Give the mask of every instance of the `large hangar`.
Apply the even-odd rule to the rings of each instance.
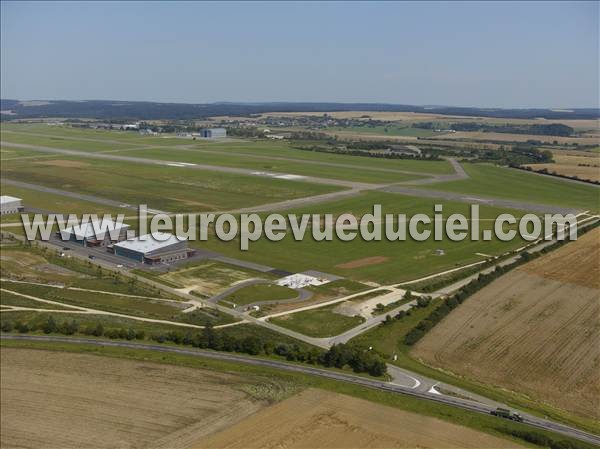
[[[79,243],[85,246],[106,246],[119,241],[125,240],[127,237],[128,224],[121,223],[106,219],[105,220],[92,221],[70,227],[60,231],[58,233],[63,241],[71,241]]]
[[[2,195],[0,198],[0,214],[5,215],[17,213],[23,211],[22,200],[18,198],[6,195]]]
[[[187,246],[188,244],[187,240],[183,240],[172,234],[158,232],[123,241],[114,245],[114,254],[150,264],[167,263],[188,258],[190,251]]]

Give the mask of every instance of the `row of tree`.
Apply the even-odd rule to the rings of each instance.
[[[277,355],[289,361],[295,361],[327,367],[343,368],[347,366],[357,373],[367,373],[373,376],[383,376],[387,371],[386,364],[380,356],[370,351],[346,344],[339,344],[326,351],[313,347],[302,347],[297,344],[277,343],[269,339],[255,335],[241,336],[235,336],[225,331],[218,331],[208,326],[201,331],[195,332],[171,331],[151,334],[150,339],[160,343],[171,342],[176,344],[193,346],[199,348],[220,351],[244,353],[251,355]],[[0,327],[3,332],[13,332],[26,333],[39,331],[49,334],[73,335],[77,333],[89,336],[126,340],[142,340],[146,338],[144,331],[131,328],[106,328],[100,323],[90,324],[82,327],[76,320],[66,320],[58,321],[51,315],[43,322],[26,322],[3,319]]]
[[[167,342],[193,346],[198,348],[215,350],[220,351],[244,353],[252,355],[276,355],[284,358],[289,361],[296,361],[328,367],[343,368],[347,365],[357,373],[365,372],[373,376],[383,376],[387,371],[385,363],[381,357],[367,350],[361,349],[352,345],[344,344],[335,345],[327,351],[312,347],[301,347],[297,344],[275,343],[269,339],[253,335],[241,337],[234,336],[226,332],[217,331],[210,326],[206,326],[201,332],[189,332],[172,331],[152,335],[152,339],[160,343]]]
[[[69,320],[57,321],[51,314],[47,320],[41,323],[33,321],[32,322],[14,321],[3,319],[0,326],[2,332],[14,332],[25,333],[41,331],[47,334],[52,334],[73,335],[77,333],[82,334],[87,336],[102,337],[113,339],[134,340],[141,340],[145,339],[145,331],[131,328],[111,328],[105,329],[103,325],[99,323],[83,326],[76,320]]]

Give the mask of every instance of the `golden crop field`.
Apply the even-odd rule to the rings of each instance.
[[[416,346],[412,354],[427,363],[467,377],[529,395],[533,398],[586,417],[600,418],[600,385],[598,374],[600,367],[600,329],[597,322],[600,308],[600,228],[586,234],[581,238],[500,278],[468,299],[433,329]]]

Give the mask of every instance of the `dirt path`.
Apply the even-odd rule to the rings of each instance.
[[[83,313],[97,315],[105,315],[152,323],[162,324],[199,329],[204,329],[204,326],[165,320],[147,318],[131,315],[117,313],[79,306],[71,305],[64,303],[45,299],[17,292],[4,288],[0,288],[1,291],[35,301],[62,307],[66,307],[74,310],[78,313]],[[16,306],[3,306],[2,312],[7,313],[13,311],[20,311],[27,310],[39,312],[54,313],[54,309],[39,309]],[[237,321],[237,322],[213,326],[215,328],[225,328],[241,324],[245,321]],[[198,304],[192,304],[192,307],[197,308]]]

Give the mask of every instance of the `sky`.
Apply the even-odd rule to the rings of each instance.
[[[223,101],[251,102],[282,101],[382,102],[399,104],[521,108],[528,107],[566,108],[599,106],[599,2],[248,2],[15,2],[1,1],[0,95],[6,99],[61,99],[70,100],[99,99],[199,103]]]

